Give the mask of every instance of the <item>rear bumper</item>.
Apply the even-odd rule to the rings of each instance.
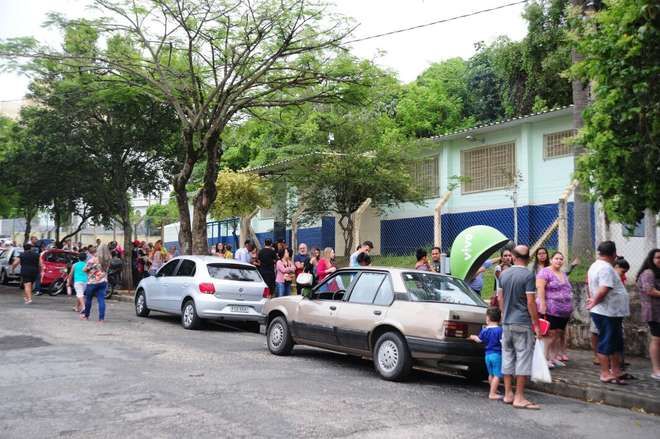
[[[196,306],[198,315],[203,318],[210,319],[238,321],[256,321],[261,323],[265,321],[265,317],[262,313],[266,300],[256,301],[245,301],[218,299],[213,296],[196,301]]]
[[[438,340],[408,336],[406,339],[413,358],[418,359],[427,359],[450,363],[471,364],[483,362],[484,354],[484,349],[482,345],[466,340]]]

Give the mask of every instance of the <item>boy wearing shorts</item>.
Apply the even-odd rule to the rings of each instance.
[[[84,294],[87,282],[87,273],[83,271],[86,265],[87,253],[81,252],[79,256],[79,261],[73,265],[68,279],[69,287],[72,283],[76,294],[76,305],[73,310],[80,313],[84,312]]]
[[[494,400],[502,399],[502,395],[498,393],[499,382],[502,377],[501,367],[502,363],[502,347],[501,343],[502,335],[502,328],[499,324],[501,319],[501,312],[499,308],[493,307],[487,309],[486,320],[486,327],[481,330],[479,336],[473,335],[468,338],[476,343],[484,343],[485,347],[485,361],[489,376],[488,380],[490,385],[489,399]]]

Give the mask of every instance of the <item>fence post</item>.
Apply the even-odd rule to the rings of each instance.
[[[372,202],[372,198],[367,198],[353,214],[353,248],[360,242],[360,232],[361,220],[363,215]],[[351,248],[348,254],[350,254],[354,251]]]
[[[298,240],[297,236],[299,219],[304,210],[304,206],[301,202],[298,207],[291,217],[291,251],[295,253],[297,250],[298,244]]]
[[[442,227],[441,220],[442,208],[447,202],[450,197],[452,192],[448,191],[442,196],[436,205],[434,209],[434,246],[439,247],[442,251]]]
[[[567,188],[559,199],[558,202],[558,249],[565,257],[564,265],[569,264],[569,258],[568,254],[569,248],[568,225],[568,216],[567,201],[571,194],[577,186],[577,181],[573,181]]]

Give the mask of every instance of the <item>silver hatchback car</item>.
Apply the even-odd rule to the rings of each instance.
[[[270,294],[269,290],[256,268],[250,264],[232,260],[227,260],[212,256],[180,256],[169,261],[160,269],[156,275],[145,278],[137,286],[134,299],[136,315],[146,318],[152,310],[181,316],[182,325],[186,329],[197,329],[201,327],[205,319],[238,321],[247,322],[251,331],[259,332],[260,324],[263,320],[262,309]]]

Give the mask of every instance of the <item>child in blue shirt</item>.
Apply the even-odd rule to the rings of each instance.
[[[468,338],[472,341],[485,344],[485,361],[489,376],[490,390],[489,399],[494,400],[502,399],[502,395],[498,393],[499,382],[502,377],[501,367],[502,361],[501,350],[502,329],[499,325],[501,318],[501,313],[499,308],[492,307],[487,310],[486,319],[486,327],[481,330],[479,336],[473,335]]]

